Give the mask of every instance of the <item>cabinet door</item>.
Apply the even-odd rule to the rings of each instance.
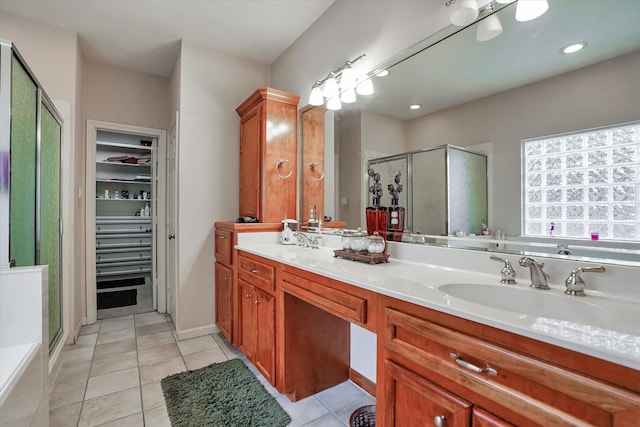
[[[384,393],[385,398],[381,404],[385,405],[382,425],[386,426],[409,427],[422,427],[431,425],[453,427],[470,426],[471,403],[464,400],[411,371],[389,360],[385,360],[385,370],[389,376]]]
[[[215,323],[225,337],[231,342],[232,338],[232,270],[219,263],[215,263]]]
[[[254,301],[256,308],[257,328],[258,326],[257,346],[255,358],[255,365],[270,383],[274,385],[275,377],[275,300],[274,296],[255,288],[254,292],[256,297]]]
[[[251,216],[261,219],[260,192],[261,172],[261,128],[260,124],[262,108],[262,104],[259,104],[245,114],[241,119],[240,134],[240,165],[239,212],[240,216]]]
[[[255,303],[255,288],[244,280],[238,279],[239,300],[239,320],[240,324],[239,331],[238,343],[241,350],[250,360],[254,360],[256,346],[257,332],[256,328]]]

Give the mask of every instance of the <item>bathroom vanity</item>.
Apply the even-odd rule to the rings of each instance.
[[[333,257],[328,237],[320,249],[275,245],[277,233],[245,233],[237,235],[235,250],[240,261],[237,298],[230,303],[238,306],[239,340],[234,341],[258,367],[278,390],[296,401],[350,378],[376,396],[378,426],[417,426],[432,425],[595,425],[604,426],[635,425],[640,417],[640,338],[636,310],[625,311],[625,302],[592,290],[587,299],[576,301],[566,296],[567,312],[583,310],[577,304],[599,306],[603,317],[595,321],[559,320],[529,313],[516,313],[468,301],[443,292],[442,285],[471,284],[501,289],[499,271],[486,254],[469,251],[452,254],[453,249],[419,247],[411,248],[425,253],[406,254],[407,247],[390,242],[391,263],[373,266]],[[376,363],[377,369],[375,384],[350,367],[350,323],[377,335]],[[518,290],[525,292],[549,292],[563,299],[558,272],[570,266],[552,264],[552,290],[544,291],[529,288],[527,272],[518,269]],[[455,268],[432,255],[446,250],[444,257],[468,269]],[[621,307],[618,314],[611,314],[610,308]],[[250,334],[248,347],[244,330]],[[619,319],[631,321],[619,326]],[[486,271],[475,266],[487,264]]]

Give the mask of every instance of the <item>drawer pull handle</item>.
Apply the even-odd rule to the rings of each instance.
[[[246,294],[246,299],[251,299],[251,294]]]
[[[450,357],[455,360],[455,361],[459,366],[477,373],[486,373],[493,376],[497,375],[497,371],[495,369],[487,367],[481,368],[468,362],[463,360],[458,355],[454,353],[450,353]]]
[[[439,415],[434,417],[434,423],[436,427],[442,427],[446,426],[446,417],[443,415]]]
[[[231,278],[227,275],[225,275],[224,278],[225,281],[229,281],[230,279]]]
[[[218,235],[218,238],[221,239],[225,239],[226,237],[222,235]]]
[[[257,269],[253,268],[249,270],[251,271],[250,272],[254,274],[258,273],[260,271]]]

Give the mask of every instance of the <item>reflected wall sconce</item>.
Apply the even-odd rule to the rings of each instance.
[[[352,66],[364,58],[367,54],[363,54],[350,61],[346,61],[344,65],[335,70],[329,72],[324,79],[316,81],[313,86],[309,98],[309,104],[316,106],[324,105],[326,100],[326,109],[333,110],[338,110],[342,108],[342,103],[352,103],[356,101],[358,95],[369,95],[374,92],[373,85],[369,76],[365,74],[358,75]]]
[[[466,26],[475,22],[479,19],[482,19],[477,28],[476,37],[476,41],[487,41],[496,37],[502,33],[502,25],[497,15],[493,14],[496,3],[501,4],[509,4],[516,0],[447,0],[445,4],[446,8],[452,6],[450,17],[450,21],[457,26]],[[518,0],[515,17],[517,21],[523,22],[535,19],[545,13],[549,8],[548,0]]]

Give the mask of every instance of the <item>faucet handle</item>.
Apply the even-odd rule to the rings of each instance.
[[[581,273],[586,272],[599,273],[607,271],[604,266],[598,266],[596,267],[580,267],[573,270],[565,281],[566,288],[565,293],[569,295],[576,296],[586,296],[586,293],[584,291],[586,285],[584,281],[581,276]]]
[[[490,259],[494,261],[503,262],[505,266],[500,270],[501,275],[501,279],[500,283],[507,284],[517,284],[515,279],[516,273],[511,264],[509,260],[491,254]]]

